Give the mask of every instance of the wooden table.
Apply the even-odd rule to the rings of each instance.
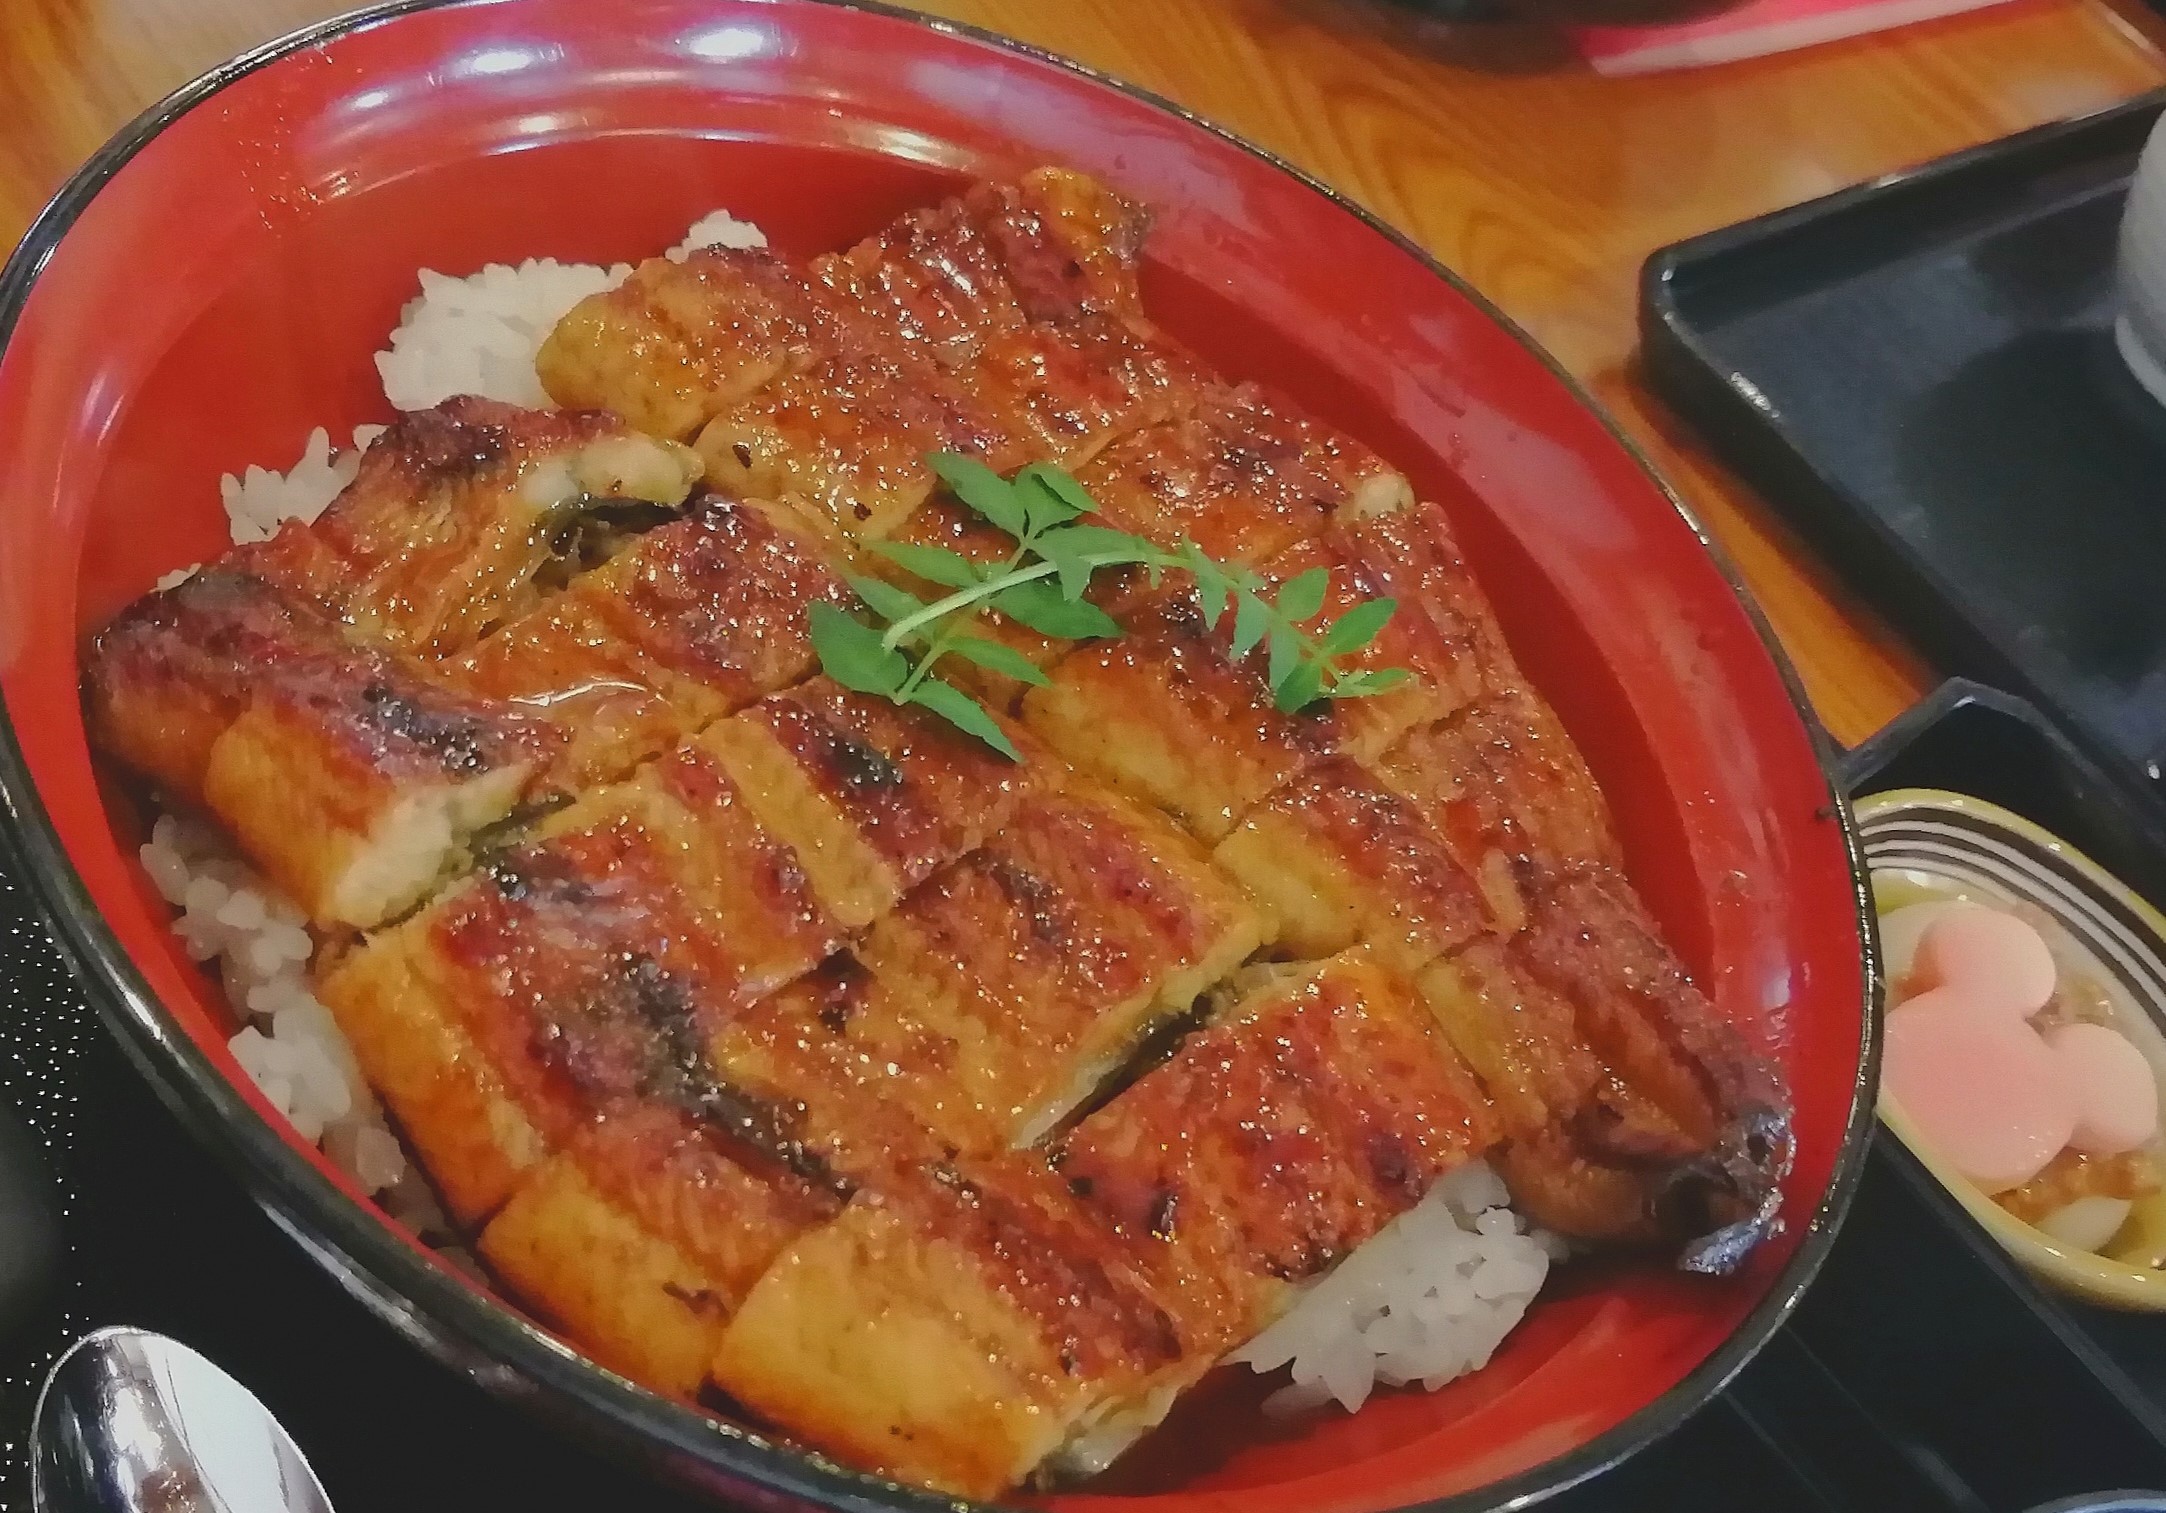
[[[1636,269],[1652,247],[2051,119],[2086,111],[2166,82],[2166,27],[2131,0],[2013,0],[1989,12],[1755,63],[1627,80],[1595,78],[1540,27],[1447,27],[1374,0],[937,0],[925,8],[1013,34],[1148,86],[1282,154],[1407,229],[1525,325],[1610,405],[1725,543],[1792,653],[1829,728],[1846,743],[1873,731],[1922,692],[1934,676],[1648,394],[1634,371]],[[0,245],[11,244],[59,181],[133,113],[184,79],[259,41],[342,8],[336,0],[0,0]]]

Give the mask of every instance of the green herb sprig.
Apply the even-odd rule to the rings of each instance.
[[[1188,539],[1171,551],[1125,531],[1082,520],[1097,509],[1075,478],[1049,465],[1029,465],[1007,480],[975,460],[940,452],[928,461],[961,502],[1015,543],[1005,560],[980,565],[947,548],[880,541],[873,548],[914,576],[951,592],[929,602],[883,579],[853,575],[848,581],[877,623],[870,623],[828,602],[810,609],[811,642],[827,675],[847,688],[925,707],[1014,760],[1020,756],[993,716],[964,690],[932,674],[937,665],[952,655],[1025,683],[1043,685],[1047,676],[1014,648],[971,630],[987,607],[1040,634],[1063,639],[1107,638],[1122,634],[1118,622],[1085,598],[1094,573],[1106,567],[1141,566],[1155,588],[1168,570],[1192,574],[1207,628],[1233,612],[1231,655],[1237,660],[1267,646],[1266,676],[1278,709],[1293,714],[1321,700],[1371,696],[1396,686],[1409,676],[1402,668],[1345,670],[1337,662],[1371,644],[1396,612],[1392,598],[1364,600],[1325,625],[1312,628],[1329,594],[1329,569],[1315,566],[1272,589],[1249,567],[1219,563]]]

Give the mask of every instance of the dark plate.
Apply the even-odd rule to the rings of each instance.
[[[1949,789],[1987,800],[2041,825],[2111,871],[2152,902],[2166,898],[2166,826],[2150,804],[2135,798],[2027,702],[1976,683],[1954,680],[1850,754],[1844,768],[1853,795],[1910,787]],[[2166,1315],[2111,1311],[2045,1291],[1998,1253],[1993,1243],[1899,1143],[1883,1133],[1875,1148],[1905,1171],[1906,1180],[1944,1210],[1946,1224],[1969,1237],[2002,1276],[2008,1307],[2028,1312],[2059,1341],[2084,1374],[2107,1389],[2100,1404],[2129,1446],[2146,1439],[2155,1465],[2166,1466]],[[1961,1377],[1967,1390],[1948,1408],[1952,1430],[1980,1391],[2042,1392],[2035,1381],[2015,1380],[1983,1358]],[[2052,1453],[2056,1440],[2042,1429],[2020,1447],[1979,1447],[2025,1458]],[[1939,1327],[1955,1338],[1967,1327],[1953,1314]],[[2152,1472],[2152,1484],[2166,1484],[2166,1476]]]
[[[624,1503],[625,1473],[415,1355],[308,1259],[172,1119],[100,1026],[0,855],[0,1125],[28,1130],[22,1142],[0,1138],[0,1428],[0,1513],[29,1509],[24,1446],[42,1373],[66,1343],[92,1328],[117,1322],[144,1325],[189,1341],[238,1375],[294,1430],[341,1510],[603,1509]],[[22,1233],[10,1227],[15,1196],[30,1193],[43,1222],[44,1264],[28,1286],[9,1286]],[[692,1506],[642,1484],[642,1513],[674,1513]]]
[[[2157,797],[2166,736],[2166,415],[2127,375],[2112,347],[2113,265],[2120,208],[2137,153],[2161,107],[2157,96],[2035,131],[1662,250],[1647,263],[1641,330],[1646,364],[1660,391],[1877,605],[1942,666],[2028,694],[2129,783]]]
[[[640,1513],[691,1513],[691,1506],[607,1463],[407,1349],[314,1266],[174,1122],[103,1033],[0,859],[0,1121],[18,1108],[35,1134],[30,1149],[0,1149],[0,1189],[25,1178],[43,1187],[66,1260],[32,1289],[0,1294],[18,1307],[0,1338],[0,1513],[28,1509],[23,1447],[39,1373],[69,1338],[104,1323],[144,1323],[191,1342],[244,1378],[298,1435],[341,1513],[420,1513],[619,1508],[633,1484]],[[1564,1513],[1997,1513],[2104,1484],[2166,1483],[2166,1457],[2145,1421],[2098,1379],[2084,1344],[1892,1139],[1881,1137],[1865,1169],[1853,1217],[1798,1315],[1726,1393],[1667,1440],[1549,1505]],[[1981,719],[1969,713],[1922,731],[1908,766],[1963,776],[1942,758],[2008,757],[2019,797],[2055,794],[2053,764],[2025,761],[2020,743],[1977,739]]]

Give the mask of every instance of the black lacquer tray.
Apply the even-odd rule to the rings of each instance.
[[[95,1020],[0,856],[0,1118],[16,1110],[31,1138],[0,1142],[0,1249],[12,1249],[26,1227],[7,1199],[33,1187],[59,1232],[53,1265],[0,1299],[0,1513],[29,1509],[24,1444],[38,1380],[55,1353],[79,1333],[106,1323],[138,1324],[172,1334],[203,1350],[253,1388],[297,1434],[342,1513],[358,1510],[638,1509],[666,1513],[690,1507],[674,1495],[640,1485],[420,1355],[347,1297],[174,1122]]]
[[[1910,785],[1972,793],[2025,815],[2084,850],[2154,902],[2166,900],[2166,414],[2133,382],[2112,348],[2115,246],[2130,175],[2166,100],[2156,95],[2017,136],[1665,249],[1648,260],[1642,287],[1643,364],[1657,389],[1873,604],[1941,665],[1984,681],[1952,681],[1848,756],[1844,780],[1854,794]],[[2166,1316],[2115,1313],[2045,1294],[1997,1253],[1915,1162],[1883,1134],[1868,1192],[1796,1328],[1839,1382],[1908,1402],[1907,1430],[1957,1474],[1979,1507],[1998,1508],[2053,1489],[2023,1484],[2019,1468],[2093,1456],[2091,1482],[2160,1481],[2156,1458],[2166,1451]],[[1874,1321],[1869,1300],[1907,1294],[1892,1272],[1879,1290],[1849,1291],[1847,1263],[1898,1221],[1884,1203],[1889,1173],[1944,1234],[1961,1238],[2003,1299],[1952,1304],[1930,1290]],[[2089,1386],[2097,1415],[2063,1421],[2053,1406],[2066,1388],[2031,1381],[2052,1362]],[[1919,1233],[1909,1262],[1888,1251],[1891,1268],[1932,1269],[1940,1262]]]
[[[95,1023],[0,861],[0,1104],[19,1109],[34,1138],[0,1142],[0,1219],[26,1175],[46,1189],[63,1249],[41,1285],[0,1300],[0,1511],[28,1507],[21,1450],[37,1374],[67,1338],[99,1323],[134,1322],[174,1333],[237,1372],[297,1431],[343,1513],[635,1507],[665,1513],[689,1506],[527,1421],[408,1347],[340,1292],[171,1121]],[[1725,1395],[1665,1442],[1548,1506],[1577,1513],[2003,1513],[2102,1486],[2166,1485],[2165,1417],[2148,1394],[2166,1390],[2166,1321],[2091,1313],[2042,1296],[1889,1136],[1879,1137],[1852,1216],[1800,1313]],[[2166,882],[2166,842],[2147,851],[2149,817],[2022,705],[1956,685],[1850,757],[1850,778],[1864,788],[1917,783],[1966,787],[2051,825],[2142,885]]]
[[[2166,99],[2151,95],[2082,119],[2051,125],[1659,251],[1646,264],[1642,292],[1642,359],[1658,390],[1865,595],[1941,666],[2026,695],[2116,776],[2166,806],[2166,413],[2122,366],[2111,340],[2118,224],[2135,160]]]

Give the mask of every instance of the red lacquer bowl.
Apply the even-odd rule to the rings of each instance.
[[[611,1439],[642,1465],[743,1498],[863,1509],[942,1504],[723,1428],[616,1379],[431,1259],[273,1118],[228,1055],[217,990],[182,955],[134,859],[141,818],[92,768],[77,705],[77,640],[172,567],[217,554],[226,541],[214,480],[251,462],[287,466],[309,430],[388,419],[370,359],[424,266],[452,272],[539,255],[610,263],[652,253],[715,205],[756,221],[788,252],[833,248],[977,175],[1057,161],[1089,170],[1156,208],[1145,292],[1163,323],[1227,372],[1272,382],[1390,457],[1446,510],[1527,667],[1584,746],[1617,812],[1635,880],[1718,1005],[1782,1061],[1795,1091],[1798,1155],[1781,1236],[1723,1282],[1628,1267],[1561,1281],[1488,1369],[1440,1393],[1387,1393],[1359,1413],[1267,1432],[1232,1385],[1184,1412],[1179,1454],[1152,1454],[1111,1487],[1049,1499],[1068,1513],[1364,1513],[1415,1506],[1488,1507],[1562,1488],[1644,1445],[1708,1399],[1780,1324],[1826,1250],[1859,1168],[1874,1060],[1872,951],[1848,817],[1780,653],[1693,521],[1575,388],[1493,309],[1391,231],[1268,157],[1141,94],[993,39],[864,7],[799,0],[508,0],[385,8],[276,44],[189,87],[137,122],[68,185],[0,275],[0,813],[57,935],[114,1031],[167,1100],[324,1264],[409,1337],[509,1392]]]

